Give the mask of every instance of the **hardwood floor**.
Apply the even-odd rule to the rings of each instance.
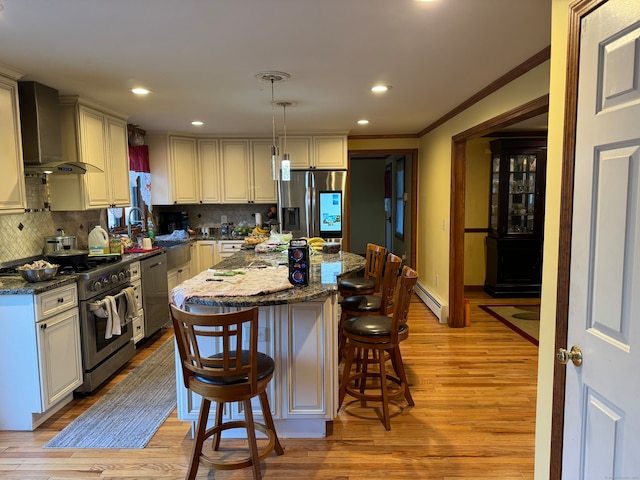
[[[453,329],[439,323],[423,303],[415,297],[410,312],[411,337],[401,346],[415,404],[413,408],[401,403],[392,405],[391,431],[385,431],[374,403],[365,409],[348,397],[334,424],[334,434],[324,439],[281,439],[286,452],[282,457],[270,456],[263,464],[263,479],[331,479],[336,480],[393,479],[506,479],[533,479],[537,347],[477,307],[482,303],[531,304],[533,299],[497,300],[478,292],[468,292],[473,316],[470,328]],[[42,449],[43,445],[157,348],[172,333],[166,330],[156,341],[140,348],[134,360],[95,395],[77,399],[34,432],[0,432],[0,478],[21,480],[104,479],[184,479],[191,446],[189,425],[178,421],[174,411],[144,450],[88,450]],[[203,479],[251,479],[250,469],[226,472],[210,470],[201,465],[197,477]]]

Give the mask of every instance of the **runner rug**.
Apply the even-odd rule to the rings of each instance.
[[[170,338],[151,355],[135,368],[120,382],[45,445],[44,448],[138,449],[144,448],[158,429],[176,406],[175,366],[174,361],[174,339]]]
[[[540,309],[539,305],[479,305],[479,307],[490,314],[497,319],[522,336],[538,346],[540,317]]]

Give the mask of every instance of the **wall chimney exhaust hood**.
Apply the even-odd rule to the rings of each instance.
[[[97,167],[89,164],[77,162],[65,162],[62,157],[62,140],[58,91],[52,88],[33,81],[18,81],[18,87],[22,142],[25,173],[71,174],[83,174],[87,172],[103,172]]]

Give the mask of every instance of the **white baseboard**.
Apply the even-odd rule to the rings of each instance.
[[[447,323],[448,319],[448,306],[445,301],[432,292],[418,281],[414,290],[416,294],[434,314],[438,318],[440,323]]]

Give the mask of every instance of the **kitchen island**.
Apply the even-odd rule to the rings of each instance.
[[[252,249],[237,253],[179,285],[170,292],[173,302],[190,311],[205,313],[221,313],[255,306],[259,307],[259,350],[273,357],[276,364],[274,377],[268,388],[269,400],[279,436],[286,438],[315,438],[325,436],[331,432],[331,424],[337,413],[338,380],[337,339],[339,314],[336,276],[363,269],[364,257],[344,252],[329,254],[317,253],[311,257],[308,286],[294,287],[288,284],[287,253],[255,253]],[[196,423],[201,399],[184,388],[178,353],[176,353],[178,419]],[[230,404],[224,415],[229,419],[243,418],[239,404]],[[209,355],[217,352],[213,343]]]

